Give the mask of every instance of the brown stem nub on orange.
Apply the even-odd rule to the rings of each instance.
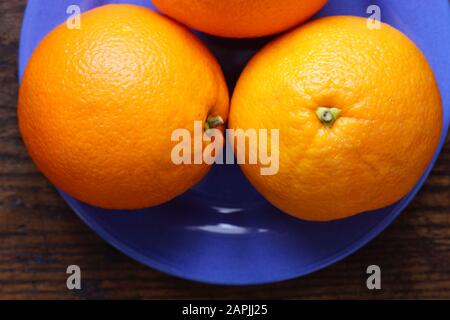
[[[320,121],[326,126],[330,128],[332,127],[334,123],[339,117],[341,113],[341,110],[337,108],[324,107],[320,107],[316,110],[316,114]]]
[[[209,116],[206,121],[205,124],[205,129],[206,131],[217,127],[225,123],[222,117],[220,116]]]

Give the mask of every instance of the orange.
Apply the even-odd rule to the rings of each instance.
[[[20,130],[29,153],[42,172],[58,187],[78,199],[95,206],[116,209],[136,209],[164,203],[185,191],[202,178],[210,168],[206,165],[174,165],[170,153],[176,142],[170,141],[174,129],[185,128],[193,133],[194,121],[205,121],[211,116],[219,116],[226,121],[228,110],[228,93],[222,72],[216,60],[197,38],[184,27],[144,7],[128,5],[107,5],[84,13],[81,17],[81,28],[70,30],[64,23],[50,33],[35,50],[27,67],[20,88],[18,111]]]
[[[214,35],[225,37],[240,38],[258,37],[273,34],[284,31],[304,21],[313,15],[318,11],[326,4],[327,0],[228,0],[224,1],[216,0],[152,0],[153,4],[164,13],[187,25],[192,28]]]
[[[324,221],[342,218],[393,204],[411,190],[430,162],[437,146],[442,126],[442,107],[440,95],[432,70],[421,52],[405,35],[386,24],[382,24],[380,29],[368,29],[366,19],[354,17],[330,17],[314,21],[287,34],[271,43],[253,58],[241,76],[232,99],[229,126],[234,129],[279,129],[279,169],[276,175],[260,175],[261,163],[243,165],[242,169],[255,188],[279,209],[299,218]]]

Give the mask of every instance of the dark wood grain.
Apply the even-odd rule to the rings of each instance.
[[[302,278],[272,285],[252,287],[228,287],[207,285],[176,279],[145,267],[114,250],[91,231],[76,217],[37,170],[27,155],[18,133],[16,115],[17,77],[16,58],[21,20],[26,0],[9,0],[0,2],[0,234],[0,299],[20,299],[159,298],[234,298],[317,298],[321,299],[340,298],[450,298],[450,143],[447,142],[436,166],[427,182],[417,197],[402,216],[380,236],[367,246],[350,257],[326,269]],[[66,278],[65,269],[70,264],[79,264],[83,271],[83,290],[76,292],[67,291],[65,284]],[[375,292],[367,290],[365,284],[365,268],[372,264],[379,264],[383,270],[382,290]]]

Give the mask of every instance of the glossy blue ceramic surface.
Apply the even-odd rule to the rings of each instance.
[[[186,193],[168,204],[149,209],[132,212],[121,212],[98,209],[79,202],[61,192],[63,197],[79,216],[100,236],[124,253],[148,266],[183,278],[218,284],[258,284],[279,281],[307,274],[336,262],[357,250],[385,229],[400,213],[411,200],[423,183],[431,168],[432,163],[412,192],[393,206],[340,221],[321,223],[306,222],[292,218],[278,211],[257,194],[236,166],[216,166],[202,182]],[[376,4],[381,8],[382,20],[402,30],[421,48],[434,69],[444,101],[444,130],[433,163],[443,143],[450,121],[450,8],[448,0],[359,0],[331,0],[318,16],[345,14],[367,16],[366,10],[369,5]],[[20,48],[20,62],[19,67],[21,75],[34,48],[49,31],[67,18],[66,9],[69,5],[79,4],[83,10],[110,3],[128,3],[151,6],[148,0],[120,1],[80,0],[29,0],[24,20]],[[220,60],[231,89],[249,57],[269,39],[229,40],[200,35]]]

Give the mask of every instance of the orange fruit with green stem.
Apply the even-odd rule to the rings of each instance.
[[[284,0],[280,1],[268,0],[165,0],[152,0],[153,4],[164,13],[185,24],[192,28],[217,36],[237,38],[246,38],[266,36],[284,31],[297,25],[312,16],[317,12],[326,4],[328,0]]]
[[[107,5],[84,13],[81,17],[81,28],[70,30],[64,23],[48,34],[34,52],[25,71],[20,88],[18,111],[20,131],[29,153],[41,171],[57,186],[77,199],[96,206],[113,209],[135,209],[161,204],[184,192],[202,178],[209,169],[209,165],[177,165],[172,162],[171,153],[174,143],[170,140],[174,130],[184,128],[193,133],[194,121],[202,121],[220,129],[227,118],[229,101],[228,92],[221,68],[206,47],[186,28],[159,14],[143,7],[128,5]]]
[[[273,175],[260,175],[261,165],[242,164],[242,170],[258,191],[277,207],[289,214],[303,219],[324,221],[342,218],[393,204],[409,192],[420,178],[435,153],[442,127],[442,101],[432,70],[425,57],[412,41],[400,32],[387,24],[382,24],[380,29],[368,29],[366,19],[355,17],[327,17],[307,24],[273,41],[250,61],[238,82],[232,99],[229,126],[234,129],[279,129],[279,172]]]

